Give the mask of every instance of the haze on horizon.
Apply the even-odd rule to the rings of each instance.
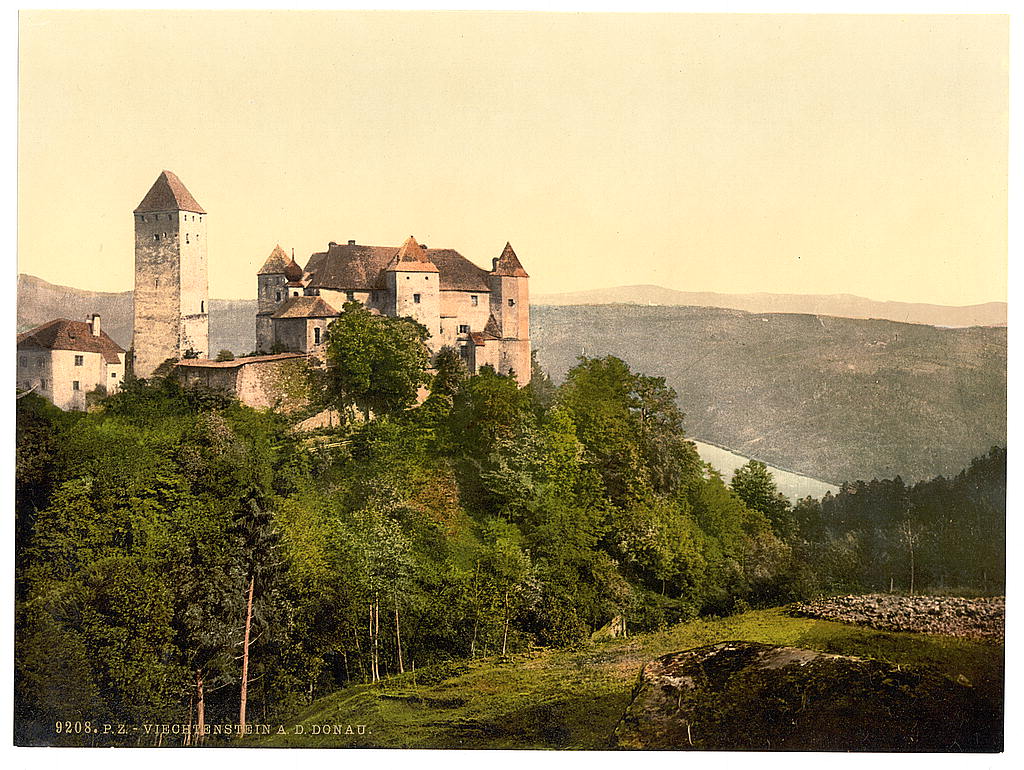
[[[332,240],[397,246],[410,234],[429,246],[454,248],[484,267],[510,240],[530,273],[532,294],[567,292],[629,284],[723,293],[855,294],[873,299],[960,305],[1007,300],[1008,17],[924,16],[242,12],[27,12],[20,14],[19,270],[55,283],[102,291],[131,289],[134,264],[132,212],[163,168],[174,171],[209,213],[210,297],[253,297],[256,271],[277,242],[304,261]]]

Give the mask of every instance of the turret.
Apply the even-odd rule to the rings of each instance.
[[[492,263],[492,270],[487,277],[490,288],[491,315],[500,331],[501,347],[499,370],[503,373],[514,372],[520,385],[529,382],[531,371],[529,329],[529,312],[528,275],[510,244],[506,243],[504,250]]]
[[[425,247],[420,246],[411,235],[384,269],[385,280],[390,296],[395,299],[391,314],[398,317],[411,317],[424,325],[431,334],[426,344],[433,350],[438,346],[440,319],[440,272],[427,256]]]

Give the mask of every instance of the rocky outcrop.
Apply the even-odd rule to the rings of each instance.
[[[882,594],[831,597],[794,605],[792,609],[795,614],[824,619],[865,625],[882,630],[940,634],[977,639],[988,639],[1001,642],[1004,637],[1005,597],[964,598],[956,597],[920,596],[912,597]]]
[[[725,642],[663,656],[644,665],[630,704],[613,737],[616,747],[633,749],[872,751],[1000,751],[1002,746],[1002,715],[975,695],[971,687],[926,670],[907,670],[878,661],[750,642]]]

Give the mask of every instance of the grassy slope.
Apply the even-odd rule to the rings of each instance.
[[[756,314],[712,308],[618,306],[532,307],[531,333],[541,366],[559,380],[583,350],[589,356],[616,355],[647,375],[662,376],[678,391],[688,434],[780,467],[832,483],[902,475],[905,482],[957,472],[993,445],[1006,443],[1006,328],[947,329],[891,322],[784,314]]]
[[[543,748],[603,749],[627,705],[642,663],[662,654],[725,640],[745,640],[788,645],[875,658],[903,665],[929,665],[954,678],[963,674],[985,698],[998,703],[1002,697],[1003,647],[946,637],[884,632],[825,621],[788,617],[782,609],[771,609],[713,621],[695,621],[660,632],[595,644],[584,650],[543,652],[517,656],[509,663],[490,658],[476,661],[463,674],[430,686],[416,685],[410,673],[373,685],[354,686],[318,700],[293,721],[305,725],[305,735],[275,735],[253,743],[263,746],[516,749]],[[367,725],[366,735],[311,735],[315,724]]]

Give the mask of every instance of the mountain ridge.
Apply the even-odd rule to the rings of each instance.
[[[651,284],[637,284],[572,292],[539,294],[531,297],[531,304],[549,306],[623,304],[673,306],[715,307],[755,313],[791,313],[865,319],[874,319],[955,328],[978,326],[1005,326],[1007,322],[1007,302],[991,302],[959,306],[871,299],[851,294],[783,294],[763,292],[734,294],[711,292],[686,292]]]

